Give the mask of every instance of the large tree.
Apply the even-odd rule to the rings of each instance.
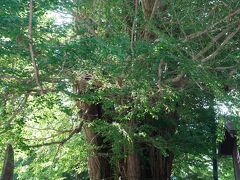
[[[219,134],[218,128],[222,126],[222,119],[218,117],[218,107],[222,104],[230,107],[228,112],[237,117],[231,110],[239,108],[239,56],[240,6],[237,0],[228,1],[190,0],[179,1],[175,0],[115,0],[111,1],[91,0],[77,0],[13,1],[1,0],[0,5],[0,34],[1,38],[0,63],[1,122],[1,144],[11,143],[17,149],[28,152],[32,155],[24,160],[20,158],[17,164],[31,164],[34,160],[45,161],[38,155],[48,151],[54,162],[58,159],[62,163],[66,162],[66,157],[71,157],[73,162],[67,170],[87,166],[81,162],[75,163],[76,160],[88,159],[89,178],[94,179],[161,179],[170,179],[174,161],[179,162],[179,155],[215,158],[216,141]],[[56,24],[60,17],[51,20],[50,15],[62,16],[61,24]],[[54,177],[52,170],[56,166],[44,169],[49,173],[49,177]],[[67,156],[58,154],[63,146]],[[81,153],[77,153],[79,145]],[[57,154],[51,153],[53,148]],[[179,169],[175,165],[175,173]],[[47,178],[45,173],[41,178]]]

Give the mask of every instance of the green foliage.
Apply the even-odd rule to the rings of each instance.
[[[0,93],[1,97],[0,110],[0,152],[3,152],[5,145],[9,142],[13,143],[16,154],[16,179],[60,179],[87,178],[87,150],[101,147],[92,147],[84,141],[83,132],[77,133],[66,142],[62,144],[53,144],[49,146],[40,146],[46,143],[60,141],[69,136],[74,128],[82,121],[75,103],[79,101],[89,103],[101,104],[103,109],[103,118],[84,124],[101,135],[106,143],[111,143],[112,153],[108,155],[113,165],[120,159],[127,155],[122,153],[122,149],[125,145],[142,152],[144,150],[134,146],[134,142],[146,144],[156,147],[166,156],[166,150],[172,150],[176,156],[172,175],[178,179],[211,179],[211,159],[213,155],[212,148],[216,146],[215,137],[218,143],[224,138],[224,124],[226,119],[231,119],[234,123],[239,135],[239,85],[240,80],[239,69],[240,56],[239,51],[239,31],[222,47],[223,42],[239,27],[239,1],[182,0],[164,1],[164,9],[155,12],[152,19],[147,19],[143,14],[140,0],[136,15],[134,11],[134,5],[129,1],[116,0],[112,1],[80,0],[48,0],[34,1],[33,22],[33,40],[35,59],[39,69],[39,80],[44,90],[44,95],[39,91],[39,86],[35,81],[33,68],[29,50],[28,26],[29,22],[29,9],[27,0],[0,0]],[[81,95],[73,91],[74,83],[85,73],[90,73],[93,77]],[[229,179],[233,178],[230,160],[219,158],[219,172],[221,179]],[[61,14],[73,18],[63,19],[63,24],[56,23],[60,18],[49,17],[54,15]],[[223,104],[228,114],[223,116],[220,104]],[[182,73],[181,81],[174,81]],[[224,31],[223,36],[216,40],[216,37]],[[164,129],[172,129],[164,133],[159,133]],[[203,59],[213,55],[208,61]],[[130,127],[132,121],[136,126]],[[173,114],[178,115],[177,121]],[[3,158],[1,154],[0,167]]]

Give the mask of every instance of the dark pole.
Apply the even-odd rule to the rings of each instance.
[[[214,124],[214,128],[215,132],[213,136],[213,155],[212,159],[213,173],[213,180],[218,180],[218,168],[217,153],[217,147],[216,132],[216,124]]]
[[[232,158],[233,156],[233,162],[234,168],[235,180],[240,180],[240,157],[239,152],[237,146],[236,139],[234,144]]]
[[[217,154],[218,156],[217,151],[217,146],[218,148],[217,143],[218,145],[217,140],[217,123],[215,117],[214,109],[213,106],[214,106],[212,103],[211,110],[212,110],[214,115],[213,118],[213,131],[212,138],[213,136],[212,140],[213,144],[212,154],[212,158],[213,174],[213,180],[218,180],[218,167]]]
[[[215,158],[214,156],[212,160],[213,166],[213,180],[218,180],[218,164],[216,156]]]
[[[11,144],[8,144],[6,149],[4,161],[2,172],[1,178],[0,180],[13,180],[14,166],[14,153],[13,148]]]

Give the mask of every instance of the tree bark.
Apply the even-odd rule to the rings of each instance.
[[[141,178],[140,163],[139,156],[137,152],[129,152],[127,159],[127,179],[130,180],[137,180]]]
[[[108,156],[109,151],[110,149],[106,143],[103,143],[103,138],[98,134],[92,131],[90,127],[84,126],[84,131],[86,142],[93,145],[98,149],[96,149],[89,151],[88,165],[89,169],[89,175],[91,180],[110,179],[112,178],[112,171]],[[101,118],[101,104],[91,105],[87,105],[85,102],[85,108],[81,109],[87,113],[82,117],[87,121],[91,121],[98,118]]]
[[[87,123],[98,119],[101,119],[102,115],[102,108],[101,103],[89,103],[77,101],[77,105],[79,109],[79,116],[85,121],[84,130],[85,140],[86,138],[87,143],[91,144],[95,147],[91,149],[90,148],[88,153],[89,155],[88,160],[89,176],[91,180],[110,179],[112,178],[112,171],[110,163],[110,159],[108,156],[109,151],[110,153],[110,148],[108,144],[103,142],[103,137],[99,134],[92,131],[91,127],[87,127]],[[88,74],[84,74],[80,79],[81,80],[76,80],[75,85],[75,90],[79,95],[83,95],[86,87],[89,80],[92,79],[92,75]]]

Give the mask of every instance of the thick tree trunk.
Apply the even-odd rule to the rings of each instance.
[[[137,180],[141,178],[140,163],[140,161],[139,156],[137,152],[129,152],[127,159],[127,179],[130,180]]]
[[[164,180],[168,180],[170,179],[172,166],[173,160],[173,155],[170,151],[167,156],[163,156],[160,152],[160,150],[155,148],[156,147],[150,147],[150,164],[152,176],[152,179]]]
[[[103,143],[103,137],[97,133],[93,132],[91,128],[87,126],[87,123],[93,121],[97,119],[101,119],[102,115],[102,108],[100,103],[89,103],[77,101],[76,103],[79,109],[79,116],[86,122],[84,126],[84,133],[87,143],[91,144],[95,147],[91,149],[90,148],[88,153],[89,155],[88,159],[89,175],[90,179],[92,180],[111,179],[112,177],[112,170],[110,164],[110,159],[108,156],[109,151],[110,153],[110,148],[108,144],[107,143]],[[74,86],[75,90],[79,95],[83,95],[86,87],[89,80],[93,78],[91,74],[84,74],[80,78],[80,79],[75,81],[75,85]],[[96,88],[98,88],[98,84],[95,84]]]
[[[112,158],[107,156],[111,153],[111,145],[105,142],[103,142],[103,138],[99,134],[92,131],[90,127],[84,125],[84,132],[87,143],[93,144],[97,148],[89,151],[88,166],[89,164],[89,175],[91,180],[109,179],[120,178],[128,180],[145,180],[149,179],[154,180],[169,180],[171,175],[172,165],[174,156],[173,153],[167,150],[167,155],[163,155],[160,150],[155,147],[148,144],[141,144],[137,142],[133,142],[133,149],[127,147],[123,147],[123,151],[128,156],[119,162],[119,171],[113,168],[110,163],[110,158]],[[101,104],[93,104],[81,103],[80,107],[83,113],[82,117],[86,122],[95,120],[100,119],[102,115]],[[170,126],[165,129],[159,129],[159,132],[154,133],[161,134],[167,134],[167,132],[171,134],[176,130]],[[169,117],[169,121],[173,119],[173,118],[177,118],[176,113],[166,115]],[[144,149],[145,149],[144,153],[140,153]]]
[[[138,178],[144,180],[146,179],[156,180],[169,180],[171,175],[172,165],[174,156],[172,155],[174,154],[168,151],[167,150],[167,155],[164,156],[160,151],[160,150],[152,146],[146,145],[145,146],[145,151],[143,152],[143,156],[141,159],[141,178]]]
[[[13,145],[8,144],[7,148],[6,149],[4,161],[3,167],[2,171],[1,180],[13,180],[14,166],[14,152],[12,146]]]
[[[109,145],[105,143],[103,143],[103,138],[99,135],[98,134],[93,132],[90,127],[86,126],[84,126],[84,132],[86,140],[88,143],[93,145],[97,148],[93,150],[90,150],[89,154],[88,163],[89,171],[89,175],[91,180],[110,179],[112,178],[112,171],[109,160],[108,154],[110,150]],[[98,118],[101,118],[101,113],[102,115],[101,108],[101,104],[91,105],[84,103],[84,105],[81,110],[86,113],[82,116],[85,120],[86,121],[91,121]]]

